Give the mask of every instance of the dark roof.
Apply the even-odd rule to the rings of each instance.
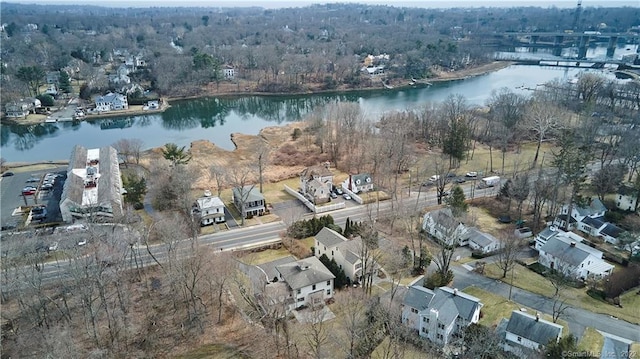
[[[490,234],[482,232],[474,227],[468,228],[469,238],[469,242],[473,242],[481,247],[485,247],[494,243],[498,241],[495,237]]]
[[[556,236],[549,239],[540,249],[541,252],[549,253],[554,257],[560,259],[573,266],[578,266],[591,254],[597,255],[593,252],[598,250],[596,250],[579,242],[572,241],[572,240],[563,236]]]
[[[261,268],[265,273],[269,281],[273,280],[273,278],[278,276],[278,272],[275,268],[280,265],[296,262],[296,258],[290,255],[276,260],[258,265],[257,267]]]
[[[314,176],[319,176],[324,177],[333,175],[331,171],[327,168],[324,166],[320,165],[316,165],[316,166],[309,167],[305,169],[301,172],[301,176],[305,177],[306,178],[310,178]]]
[[[622,185],[618,188],[618,192],[617,193],[624,196],[635,196],[637,191],[637,190],[632,187],[626,186],[627,185]]]
[[[623,230],[613,224],[609,223],[607,223],[607,225],[600,232],[605,234],[611,237],[616,238],[623,232]]]
[[[280,273],[283,278],[292,289],[298,289],[336,278],[316,257],[309,257],[301,260],[276,266],[276,270]]]
[[[544,345],[557,338],[562,334],[562,326],[542,319],[536,320],[536,317],[529,314],[518,311],[513,311],[506,328],[507,332],[512,333],[520,337],[528,339],[536,343]]]
[[[594,218],[590,217],[586,217],[580,221],[592,227],[597,229],[601,227],[606,223],[603,216],[599,216],[601,217],[596,217]]]
[[[556,217],[565,222],[568,215],[566,214],[561,214]],[[570,223],[577,223],[577,220],[575,218],[571,217],[570,218]]]
[[[436,289],[435,294],[429,308],[438,310],[438,320],[444,323],[452,323],[458,316],[469,322],[473,319],[473,316],[477,309],[481,308],[482,304],[479,299],[463,292],[447,287],[440,287]]]
[[[409,287],[405,295],[403,300],[403,304],[417,309],[421,311],[422,310],[427,309],[434,295],[434,292],[424,287],[418,285]]]
[[[243,187],[242,195],[239,187],[234,187],[232,190],[234,199],[240,200],[242,196],[245,196],[246,198],[245,202],[254,202],[262,200],[265,200],[264,196],[260,193],[259,189],[254,186],[256,185],[248,185]]]
[[[606,211],[607,210],[603,203],[600,201],[601,200],[597,198],[592,200],[591,201],[588,205],[584,207],[580,206],[575,206],[576,210],[580,215],[585,216],[589,216],[597,213]]]
[[[323,227],[320,231],[315,237],[318,242],[329,248],[337,245],[347,240],[342,235],[331,229],[327,227]]]

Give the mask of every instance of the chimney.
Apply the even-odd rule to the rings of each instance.
[[[571,246],[572,248],[576,246],[576,242],[574,241],[573,240],[570,244],[570,248]]]
[[[538,322],[540,318],[540,317],[539,313],[536,313],[536,317],[535,321]]]
[[[210,190],[205,190],[204,192],[204,196],[206,197],[210,197],[212,194]]]
[[[349,190],[353,191],[352,186],[352,176],[353,175],[349,174],[349,178],[348,187]]]

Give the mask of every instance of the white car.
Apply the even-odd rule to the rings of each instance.
[[[440,179],[440,175],[434,175],[430,177],[429,180],[431,182],[435,182],[439,180]]]
[[[87,240],[85,239],[80,240],[77,244],[79,246],[83,246],[87,244]]]
[[[48,250],[51,251],[56,251],[58,248],[58,242],[54,242],[49,246]]]
[[[474,171],[472,172],[468,172],[466,173],[466,177],[477,177],[478,175],[478,173]]]
[[[350,195],[346,193],[345,194],[344,192],[343,197],[345,200],[350,200],[352,199]]]

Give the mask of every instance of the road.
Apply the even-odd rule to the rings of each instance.
[[[575,335],[581,336],[585,329],[589,327],[635,341],[640,343],[640,326],[629,323],[623,320],[613,318],[608,315],[598,314],[579,308],[569,308],[561,318],[568,322],[570,331]],[[452,270],[455,276],[453,286],[461,290],[473,286],[480,288],[489,292],[495,294],[508,298],[510,285],[506,283],[485,277],[474,272],[467,270],[460,266],[453,266]],[[553,313],[553,302],[549,299],[543,296],[526,291],[513,286],[512,291],[511,299],[515,302],[538,311],[550,314]]]

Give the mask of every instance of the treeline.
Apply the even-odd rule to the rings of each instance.
[[[572,9],[515,8],[507,9],[487,8],[446,10],[348,4],[330,4],[288,9],[234,8],[156,8],[124,9],[89,6],[55,6],[3,4],[1,13],[6,22],[3,33],[2,103],[25,97],[26,85],[15,77],[21,66],[39,65],[45,71],[68,69],[73,79],[84,82],[98,92],[110,86],[100,67],[111,60],[114,49],[126,49],[132,54],[143,53],[148,67],[130,75],[162,95],[174,96],[199,94],[207,83],[221,81],[220,70],[225,64],[237,68],[237,80],[245,80],[257,84],[256,89],[264,91],[299,91],[313,85],[315,89],[329,89],[341,86],[357,88],[370,85],[370,78],[360,71],[365,56],[387,54],[390,58],[374,60],[374,64],[385,65],[387,78],[429,78],[437,70],[449,71],[489,62],[493,51],[471,36],[501,31],[557,30],[573,21]],[[637,24],[640,14],[636,8],[585,8],[581,16],[581,28],[591,29],[606,21],[612,31],[625,31]]]

